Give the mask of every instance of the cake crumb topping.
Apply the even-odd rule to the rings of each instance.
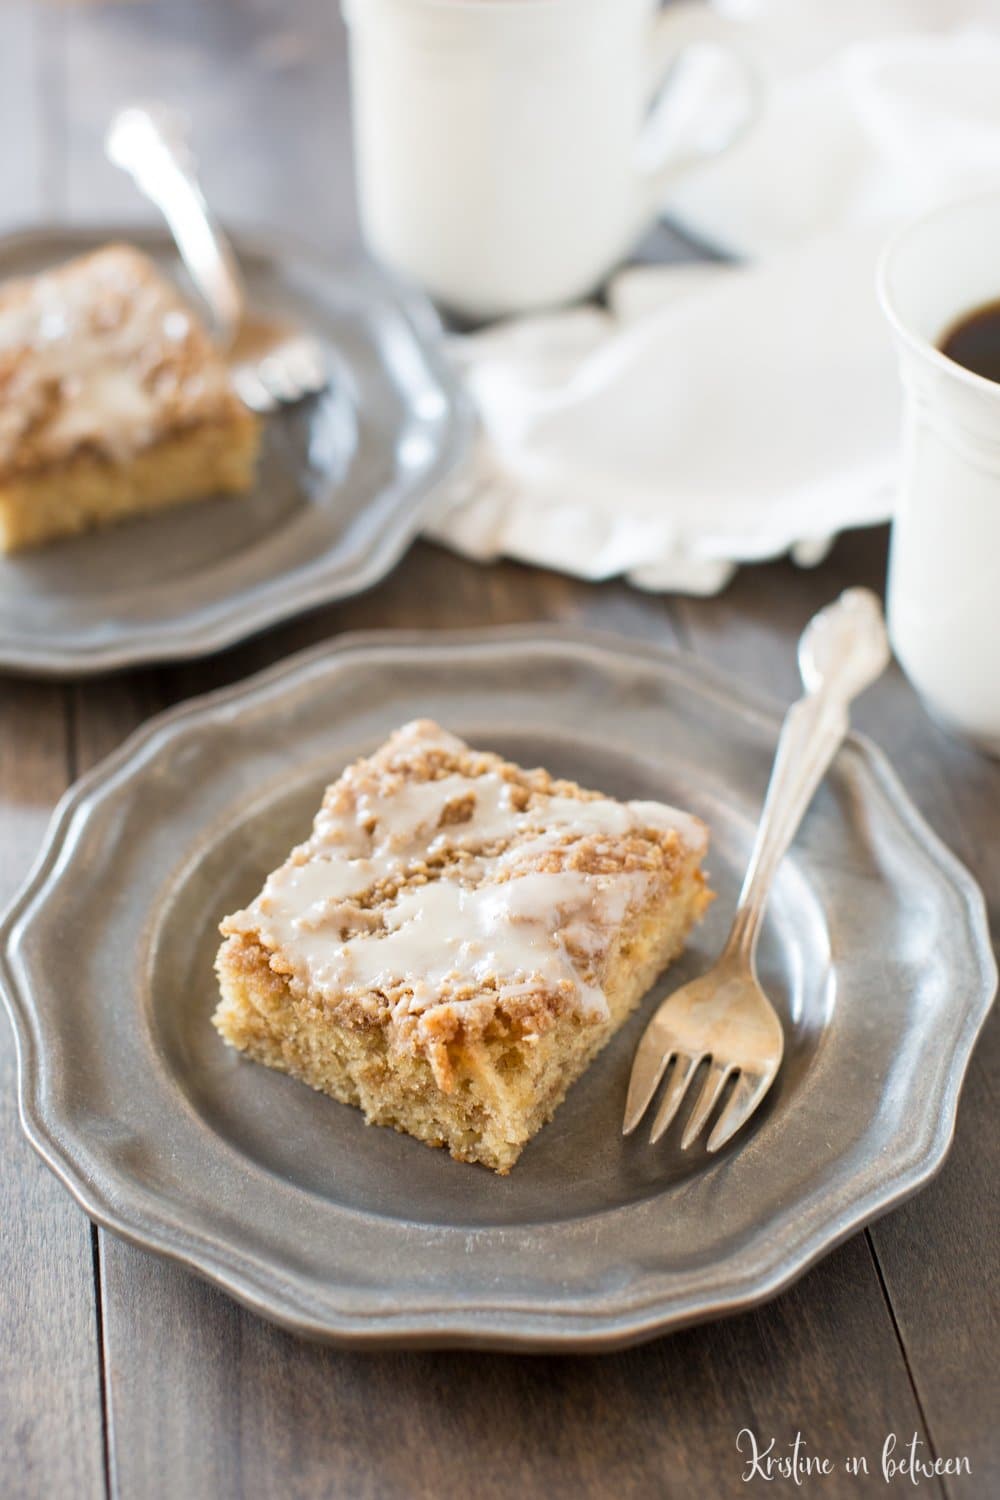
[[[122,464],[166,433],[204,422],[229,418],[241,406],[232,390],[226,366],[176,289],[147,256],[127,245],[112,245],[41,274],[9,282],[0,289],[0,474],[17,474],[62,463],[88,448]]]
[[[437,1044],[457,1034],[481,1035],[497,1014],[539,1031],[556,1015],[575,1013],[584,1021],[608,1016],[601,971],[626,916],[648,901],[657,885],[667,891],[683,861],[703,855],[708,835],[698,820],[658,802],[620,802],[475,750],[427,719],[398,730],[374,756],[353,764],[327,792],[310,837],[271,875],[254,903],[223,921],[222,933],[251,938],[270,953],[270,965],[318,1002],[356,1025],[391,1022],[432,1058]]]

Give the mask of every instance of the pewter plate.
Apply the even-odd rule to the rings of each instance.
[[[37,866],[2,924],[2,981],[18,1037],[21,1116],[30,1139],[90,1215],[133,1241],[184,1262],[258,1312],[300,1332],[341,1342],[596,1350],[625,1344],[771,1296],[850,1232],[918,1188],[939,1166],[950,1142],[960,1081],[997,982],[980,890],[919,818],[880,753],[855,736],[842,749],[779,875],[762,941],[761,974],[787,1025],[786,1063],[750,1128],[717,1157],[679,1152],[677,1127],[657,1148],[619,1133],[631,1056],[662,984],[590,1069],[505,1180],[363,1121],[359,1113],[233,1054],[210,1027],[218,918],[246,901],[309,826],[324,784],[403,720],[429,714],[475,742],[623,797],[662,798],[696,810],[712,827],[711,875],[720,897],[669,984],[694,976],[717,951],[732,909],[774,750],[779,717],[701,665],[629,640],[539,630],[351,637],[155,719],[73,789],[60,804]]]
[[[378,581],[397,562],[420,529],[433,490],[463,453],[471,424],[466,402],[438,352],[439,326],[429,303],[364,264],[339,269],[310,252],[255,234],[234,237],[254,307],[299,321],[318,337],[327,351],[332,380],[323,395],[266,418],[256,485],[247,496],[214,498],[0,560],[0,669],[69,676],[207,654],[297,613],[359,592]],[[165,232],[103,225],[92,229],[46,229],[0,238],[0,279],[29,274],[118,238],[138,244],[183,286],[185,276]]]

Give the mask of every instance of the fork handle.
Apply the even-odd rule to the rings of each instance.
[[[761,818],[724,956],[752,965],[764,909],[777,868],[792,841],[817,788],[849,729],[849,704],[880,676],[891,656],[879,597],[867,589],[851,588],[811,619],[799,642],[798,657],[805,695],[790,708],[783,723]]]
[[[805,695],[789,709],[783,722],[763,810],[725,952],[729,956],[753,957],[767,900],[778,866],[793,840],[813,796],[850,728],[847,702],[824,693]]]
[[[104,142],[109,159],[131,175],[142,193],[161,211],[171,231],[185,267],[211,315],[217,341],[225,350],[232,346],[244,317],[245,295],[241,274],[228,238],[211,214],[201,189],[182,117],[165,106],[129,106],[116,112]]]

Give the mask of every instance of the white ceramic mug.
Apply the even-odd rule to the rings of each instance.
[[[741,28],[701,5],[679,4],[658,12],[656,0],[342,0],[350,32],[355,151],[362,227],[369,247],[381,261],[420,283],[447,308],[478,319],[548,306],[584,295],[594,289],[662,209],[670,183],[695,162],[717,154],[741,135],[759,108],[752,68],[730,45]],[[725,130],[668,159],[644,160],[646,114],[682,52],[700,43],[726,47],[739,101],[729,97]]]
[[[927,706],[942,722],[991,754],[1000,755],[1000,385],[968,371],[940,352],[938,346],[959,318],[1000,298],[1000,192],[942,206],[901,231],[885,251],[879,273],[880,297],[897,341],[905,399],[902,470],[892,538],[889,577],[889,626],[895,653]]]

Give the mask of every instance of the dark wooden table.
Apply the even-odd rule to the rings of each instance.
[[[974,1057],[963,1094],[954,1149],[940,1177],[916,1199],[843,1245],[782,1297],[760,1310],[611,1357],[536,1358],[450,1353],[353,1354],[307,1345],[263,1323],[193,1277],[92,1227],[22,1140],[15,1112],[13,1041],[1,1023],[0,1494],[7,1497],[267,1497],[693,1497],[698,1500],[770,1490],[759,1478],[746,1485],[735,1439],[744,1426],[783,1448],[801,1431],[807,1452],[836,1458],[838,1471],[801,1488],[831,1498],[908,1490],[903,1478],[886,1490],[878,1456],[890,1431],[903,1447],[916,1433],[924,1456],[968,1456],[972,1477],[922,1481],[922,1495],[1000,1496],[997,1135],[1000,1019],[994,1014]],[[0,7],[0,212],[8,225],[55,218],[137,217],[131,186],[102,162],[100,140],[111,107],[129,98],[163,96],[191,109],[210,195],[231,219],[287,226],[336,252],[354,244],[343,31],[335,0],[132,0],[116,4],[7,1]],[[358,627],[471,625],[547,619],[589,623],[705,656],[779,698],[795,693],[794,639],[811,613],[848,583],[882,586],[887,538],[883,531],[842,538],[823,567],[808,573],[783,562],[744,570],[721,597],[704,601],[645,596],[615,581],[593,587],[509,564],[483,569],[421,544],[377,590],[205,662],[66,686],[0,679],[0,898],[11,895],[35,852],[52,805],[65,786],[156,709],[266,665],[303,645]],[[1000,768],[943,737],[895,669],[861,704],[856,721],[886,748],[919,807],[984,885],[996,923],[1000,894]],[[844,1457],[865,1453],[872,1472],[866,1480],[844,1473]],[[678,253],[662,235],[651,249]]]

